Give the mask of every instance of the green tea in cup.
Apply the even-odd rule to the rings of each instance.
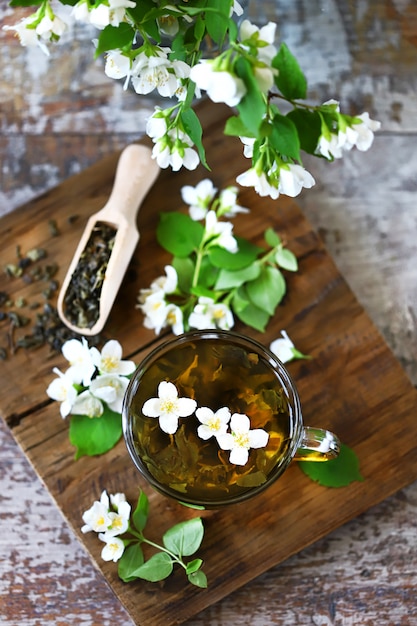
[[[215,508],[242,501],[261,492],[279,477],[294,458],[322,461],[338,456],[339,440],[327,430],[303,427],[298,393],[286,369],[274,354],[255,341],[230,331],[204,330],[186,333],[160,345],[143,360],[129,383],[123,406],[123,430],[128,451],[136,466],[149,483],[160,492],[187,504]]]

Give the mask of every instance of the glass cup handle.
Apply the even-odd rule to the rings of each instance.
[[[321,462],[333,459],[337,457],[340,451],[340,442],[337,436],[328,430],[310,427],[304,427],[302,439],[293,460],[304,461],[316,461]]]

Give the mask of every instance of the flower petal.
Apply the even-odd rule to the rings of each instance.
[[[231,450],[231,451],[229,459],[230,463],[237,465],[244,465],[247,463],[249,455],[249,451],[245,448],[241,447],[236,447]]]
[[[269,438],[269,434],[265,430],[261,429],[253,429],[248,432],[250,447],[253,448],[259,448],[264,447],[267,445]]]
[[[145,401],[145,402],[142,408],[142,413],[146,416],[155,418],[159,417],[161,411],[160,408],[161,402],[159,398],[152,398]]]
[[[173,434],[177,431],[178,427],[178,421],[179,421],[177,416],[171,413],[172,414],[168,414],[160,415],[159,420],[160,427],[165,433],[169,434]]]
[[[177,402],[177,415],[180,417],[186,417],[191,415],[195,410],[197,406],[196,401],[190,398],[179,398]]]

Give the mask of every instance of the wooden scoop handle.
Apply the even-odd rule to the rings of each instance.
[[[120,217],[124,216],[129,223],[136,225],[136,214],[139,206],[151,187],[159,170],[158,164],[150,158],[150,148],[146,146],[137,144],[130,144],[124,149],[119,158],[112,190],[106,205],[96,214],[96,218],[109,222],[113,222],[118,226]]]

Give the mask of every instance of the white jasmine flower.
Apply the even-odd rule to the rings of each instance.
[[[177,305],[171,304],[167,304],[167,313],[166,318],[167,324],[171,327],[173,334],[178,335],[182,334],[184,331],[183,314],[181,309]]]
[[[199,164],[200,160],[196,151],[192,148],[192,144],[187,135],[179,130],[173,130],[156,142],[152,152],[152,158],[156,159],[159,166],[163,169],[171,167],[173,171],[177,171],[183,166],[190,170],[194,170]]]
[[[286,163],[279,168],[279,184],[278,191],[283,194],[293,197],[297,196],[301,192],[302,188],[311,188],[315,183],[313,176],[301,166],[297,164]]]
[[[273,22],[270,22],[260,28],[246,19],[242,21],[240,28],[240,38],[243,44],[249,40],[252,45],[256,44],[258,59],[263,62],[268,66],[270,66],[273,58],[277,55],[277,50],[274,44],[276,33],[277,24]],[[272,67],[270,71],[274,71]]]
[[[125,376],[121,376],[110,374],[104,374],[96,377],[91,383],[90,388],[91,394],[105,402],[111,410],[117,413],[121,413],[122,409],[123,398],[128,385],[129,380]]]
[[[73,8],[71,13],[75,20],[86,23],[90,23],[90,14],[89,7],[87,4],[86,0],[82,0],[76,4]]]
[[[117,512],[110,512],[108,516],[110,520],[110,524],[106,532],[106,537],[114,537],[123,533],[127,531],[129,524],[129,519],[131,511],[131,505],[126,501],[119,501],[118,506]]]
[[[69,362],[70,366],[66,373],[73,379],[75,383],[81,383],[85,386],[88,387],[95,372],[95,366],[92,357],[91,351],[85,338],[82,338],[81,341],[76,339],[71,339],[65,342],[62,347],[62,354]]]
[[[158,24],[161,32],[173,38],[178,33],[179,29],[179,22],[177,18],[173,15],[169,14],[158,18]],[[165,9],[170,10],[177,10],[175,6],[171,5],[166,5]]]
[[[154,112],[151,117],[147,120],[146,129],[146,134],[151,138],[155,140],[160,139],[166,135],[167,131],[167,124],[166,117],[161,113],[161,109],[158,107],[156,107]]]
[[[181,196],[184,202],[189,205],[189,213],[191,218],[196,221],[204,219],[211,203],[216,194],[217,190],[212,181],[206,178],[199,182],[195,187],[188,185],[183,186],[181,189]]]
[[[90,390],[86,390],[78,395],[72,407],[71,412],[74,415],[84,415],[90,418],[99,418],[103,414],[104,408],[100,400],[91,393]]]
[[[249,209],[245,207],[240,206],[237,202],[238,188],[234,186],[230,186],[220,192],[219,199],[219,205],[218,214],[223,215],[227,217],[232,218],[240,213],[248,213]]]
[[[135,8],[136,2],[129,0],[108,0],[108,3],[103,3],[90,10],[89,22],[97,28],[102,29],[109,25],[116,27],[125,20],[126,12],[126,8]]]
[[[255,144],[256,139],[254,138],[245,137],[241,136],[239,138],[244,145],[244,148],[243,153],[246,158],[252,158],[253,154],[254,142]]]
[[[118,492],[118,493],[110,495],[110,501],[113,506],[114,506],[117,510],[118,508],[122,502],[126,502],[126,497],[124,493]]]
[[[363,114],[356,116],[363,121],[359,124],[354,124],[352,128],[356,132],[357,136],[355,144],[358,150],[363,151],[367,151],[371,146],[373,142],[374,136],[374,132],[380,129],[381,125],[380,121],[373,120],[370,118],[368,113],[364,112]]]
[[[105,542],[106,546],[102,549],[101,556],[104,561],[111,561],[116,562],[120,559],[123,554],[125,548],[124,543],[120,538],[112,536],[107,535],[107,533],[100,533],[98,536],[101,541]]]
[[[278,358],[282,363],[290,362],[294,357],[294,344],[289,337],[285,330],[281,330],[282,337],[274,340],[270,345],[270,349]]]
[[[174,267],[170,265],[166,265],[164,268],[166,275],[158,278],[151,283],[151,288],[152,292],[162,291],[166,294],[171,294],[176,290],[178,281],[178,276],[176,271]]]
[[[3,30],[14,30],[16,33],[22,46],[29,47],[39,46],[46,55],[49,56],[49,50],[34,28],[30,26],[34,23],[34,16],[32,15],[22,19],[16,24],[11,26],[7,25],[3,26]]]
[[[258,84],[260,90],[266,95],[272,88],[274,84],[274,78],[278,72],[275,68],[264,66],[254,66],[254,76]]]
[[[240,185],[248,187],[254,187],[255,191],[261,196],[269,196],[273,199],[277,199],[279,195],[278,185],[271,184],[264,172],[258,172],[256,168],[251,166],[248,170],[237,176],[236,180]]]
[[[74,386],[74,381],[68,373],[63,374],[57,367],[52,370],[58,375],[58,378],[54,379],[49,385],[46,391],[47,395],[54,400],[61,402],[60,411],[62,418],[67,417],[71,412],[72,407],[77,397],[77,391]]]
[[[205,220],[205,239],[214,238],[213,243],[227,250],[232,253],[236,253],[238,250],[238,245],[236,239],[232,236],[233,224],[229,222],[218,221],[215,211],[211,210],[207,213]]]
[[[201,424],[197,429],[198,436],[203,440],[207,440],[213,436],[217,437],[226,433],[228,424],[231,416],[230,411],[226,406],[219,409],[214,413],[209,407],[201,407],[196,410],[196,415]]]
[[[168,312],[167,308],[167,304],[165,300],[165,294],[162,290],[155,292],[151,292],[145,299],[143,303],[139,305],[139,307],[145,315],[144,326],[149,329],[154,329],[156,334],[159,334],[161,330],[166,324],[167,316]]]
[[[136,368],[134,361],[122,360],[122,346],[117,340],[110,340],[105,343],[100,354],[98,349],[93,347],[90,350],[93,362],[101,374],[116,374],[124,376],[127,376],[132,373]]]
[[[362,114],[355,117],[362,121],[343,128],[339,128],[338,132],[332,132],[328,129],[320,136],[316,150],[316,153],[321,155],[330,160],[343,157],[343,152],[351,150],[355,145],[359,151],[366,151],[371,147],[374,137],[374,132],[380,129],[381,123],[370,118],[368,112]],[[337,114],[340,110],[340,106],[338,101],[332,99],[325,102],[323,106],[329,106]]]
[[[250,429],[250,421],[247,415],[236,413],[232,415],[230,423],[231,432],[217,436],[217,440],[222,450],[231,450],[229,459],[230,463],[237,465],[245,465],[249,457],[249,450],[252,448],[261,448],[267,445],[269,437],[268,433],[262,429]]]
[[[142,411],[145,416],[155,418],[159,418],[159,424],[162,430],[168,434],[174,434],[178,428],[179,418],[190,416],[195,410],[197,405],[196,401],[190,398],[179,398],[177,389],[174,384],[170,382],[162,381],[158,386],[158,397],[147,400],[142,407]]]
[[[164,50],[159,48],[156,55],[148,57],[144,52],[139,53],[134,62],[131,70],[133,87],[138,94],[147,94],[156,89],[161,96],[166,97],[172,97],[182,85],[181,80],[187,78],[190,72],[190,68],[185,62],[177,60],[171,61]]]
[[[241,79],[230,72],[217,70],[212,60],[202,60],[190,69],[190,79],[196,83],[197,87],[207,92],[207,94],[213,102],[223,102],[231,107],[237,106],[246,93],[246,87],[244,83]]]
[[[342,158],[343,154],[343,145],[345,142],[340,139],[345,136],[343,135],[330,133],[326,137],[323,133],[319,139],[316,149],[316,153],[321,155],[330,160],[334,158]]]
[[[106,53],[105,74],[109,77],[115,79],[127,78],[124,87],[126,90],[130,76],[131,62],[129,58],[118,50],[113,50]]]
[[[243,9],[239,2],[236,0],[234,0],[233,5],[231,9],[231,13],[230,16],[234,15],[232,14],[235,13],[239,18],[243,13]]]
[[[51,16],[45,15],[36,27],[36,31],[37,35],[43,39],[47,40],[51,40],[51,38],[60,38],[67,28],[67,24],[60,18],[56,15]]]
[[[225,330],[229,330],[233,327],[234,323],[233,315],[229,307],[223,303],[215,303],[212,298],[201,296],[189,317],[189,326],[200,330],[207,329],[212,329],[219,328]]]
[[[85,524],[81,529],[81,533],[85,533],[90,531],[99,532],[105,532],[111,524],[111,521],[109,515],[109,499],[106,491],[104,490],[101,495],[100,500],[93,503],[92,507],[83,513],[82,518]]]
[[[289,337],[285,330],[282,330],[281,333],[282,337],[275,340],[270,344],[270,349],[278,358],[282,363],[285,363],[295,359],[310,359],[311,357],[302,353],[296,348],[294,344]]]

